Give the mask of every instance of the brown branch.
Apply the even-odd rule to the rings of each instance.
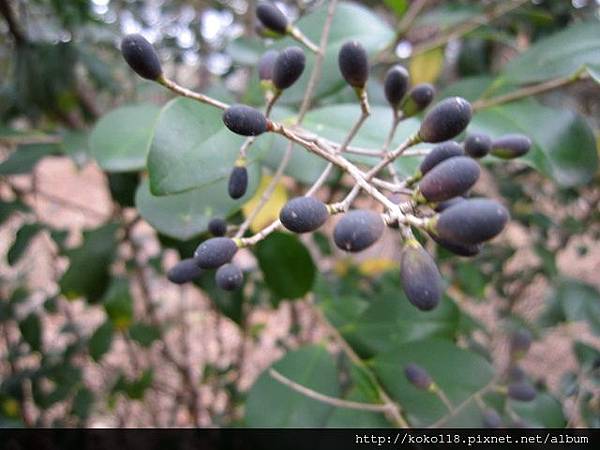
[[[27,42],[27,38],[24,32],[19,25],[12,8],[8,0],[0,0],[0,13],[4,18],[8,26],[9,30],[13,37],[15,41],[18,45],[23,44]]]

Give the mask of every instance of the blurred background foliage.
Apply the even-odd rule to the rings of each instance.
[[[341,409],[300,395],[261,371],[270,365],[294,381],[329,396],[377,404],[387,396],[400,405],[410,425],[482,426],[481,409],[495,408],[506,425],[599,427],[600,285],[598,138],[600,127],[600,5],[593,0],[410,2],[406,0],[339,2],[320,84],[304,127],[339,141],[359,112],[352,93],[338,73],[336,55],[343,41],[358,38],[369,52],[373,66],[368,88],[374,113],[356,139],[357,146],[380,147],[390,117],[380,83],[386,69],[397,60],[409,69],[412,83],[435,83],[439,98],[462,94],[479,108],[469,129],[494,136],[519,131],[531,137],[535,147],[523,161],[496,165],[492,157],[485,160],[486,174],[475,192],[504,199],[514,219],[508,231],[473,260],[463,260],[433,247],[449,288],[442,306],[430,314],[414,310],[400,292],[394,252],[351,259],[331,249],[328,230],[302,238],[278,232],[243,256],[246,281],[243,291],[229,294],[216,289],[212,274],[203,274],[193,287],[177,289],[165,285],[164,271],[178,258],[187,258],[207,235],[207,222],[216,215],[239,224],[281,160],[285,141],[263,135],[252,148],[249,193],[237,202],[226,196],[227,177],[243,140],[222,128],[220,112],[186,99],[172,99],[168,93],[136,77],[122,60],[118,48],[122,35],[139,31],[155,44],[169,78],[223,100],[259,105],[264,102],[254,65],[266,48],[290,45],[290,39],[266,40],[257,35],[253,0],[189,1],[85,0],[0,0],[0,219],[3,259],[0,269],[0,349],[0,424],[6,426],[99,425],[394,426],[380,413]],[[506,381],[507,337],[517,329],[528,329],[535,338],[538,352],[522,361],[539,394],[533,402],[510,401],[494,387]],[[105,210],[42,191],[42,162],[51,160],[73,167],[102,185]],[[296,148],[284,180],[252,229],[257,230],[275,216],[285,201],[317,178],[326,163]],[[324,1],[277,1],[310,39],[318,41],[325,15]],[[411,388],[401,372],[409,360],[425,366],[456,409],[450,412],[438,396]],[[281,121],[294,116],[307,84],[307,74],[282,99],[274,114]],[[94,219],[74,224],[49,220],[39,201],[52,205],[52,215],[73,209]],[[347,186],[347,181],[334,173],[323,195],[334,200]],[[32,283],[32,262],[41,252],[49,256],[40,263],[48,279]],[[409,175],[419,161],[402,157],[396,164],[401,175]],[[398,143],[417,127],[417,118],[403,122],[397,134]],[[551,358],[547,349],[564,348],[568,363]],[[517,91],[524,94],[510,102],[494,103],[501,95]],[[557,83],[539,96],[522,88]],[[413,21],[405,21],[417,2],[425,5]],[[352,155],[354,162],[369,162],[364,156]],[[273,322],[284,330],[273,335]]]

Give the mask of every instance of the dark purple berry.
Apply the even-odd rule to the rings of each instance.
[[[397,108],[404,97],[408,88],[409,73],[403,66],[396,65],[389,69],[385,77],[384,84],[384,91],[387,101],[392,107]]]
[[[463,143],[464,147],[465,153],[474,158],[482,158],[488,154],[491,150],[492,142],[491,138],[487,135],[483,134],[469,134]]]
[[[465,200],[465,198],[463,197],[455,197],[448,200],[441,202],[437,203],[434,208],[436,212],[441,212]]]
[[[312,197],[297,197],[287,202],[282,209],[279,216],[281,223],[289,230],[298,233],[313,232],[326,222],[329,216],[329,212],[325,204],[318,200]]]
[[[508,396],[513,399],[526,402],[534,400],[537,394],[535,389],[532,385],[525,381],[518,381],[520,382],[515,382],[508,385]]]
[[[432,234],[431,236],[434,241],[439,245],[449,251],[459,256],[468,257],[473,257],[479,254],[481,250],[481,244],[463,244],[446,240]]]
[[[268,123],[263,113],[258,110],[245,105],[234,105],[227,108],[223,115],[223,122],[231,131],[237,134],[245,136],[257,136],[267,131],[268,127]]]
[[[281,52],[276,58],[273,69],[273,76],[272,80],[275,87],[281,90],[286,89],[293,85],[299,78],[302,74],[304,70],[306,61],[304,51],[298,47],[288,47]]]
[[[525,381],[526,379],[526,374],[525,372],[520,366],[516,365],[511,365],[508,369],[507,374],[507,378],[512,382],[518,382]]]
[[[208,226],[208,230],[212,235],[216,237],[220,237],[225,235],[227,230],[227,223],[224,219],[220,218],[214,218],[210,220]]]
[[[430,105],[435,95],[435,89],[431,84],[423,83],[415,86],[408,92],[403,101],[401,107],[404,117],[410,117],[422,111]]]
[[[406,377],[411,384],[420,389],[426,390],[431,388],[433,385],[433,381],[431,377],[427,371],[422,367],[414,363],[410,363],[405,366],[404,371]]]
[[[459,97],[451,97],[440,102],[436,105],[425,115],[419,131],[420,138],[425,142],[435,143],[445,141],[453,138],[462,132],[468,125],[471,119],[472,113],[472,108],[469,102],[463,98]]]
[[[480,167],[473,159],[462,156],[457,156],[445,160],[441,162],[425,174],[419,183],[419,192],[428,202],[438,202],[462,195],[468,191],[478,180],[480,173]]]
[[[337,247],[348,252],[359,252],[367,248],[373,244],[382,236],[385,225],[380,215],[370,210],[353,210],[343,215],[334,228],[334,241]]]
[[[369,72],[368,56],[362,45],[357,41],[349,41],[344,44],[340,50],[338,57],[339,68],[346,82],[353,87],[358,88],[364,88],[368,78]]]
[[[217,286],[224,290],[231,291],[239,289],[243,283],[243,274],[240,268],[236,264],[230,263],[222,266],[218,269],[215,275],[215,279]]]
[[[189,258],[180,261],[167,272],[167,277],[170,282],[177,284],[183,284],[192,281],[200,276],[202,271],[197,262],[196,258]]]
[[[282,34],[286,34],[289,24],[288,19],[282,11],[273,4],[266,2],[261,2],[256,9],[256,16],[264,27],[272,31]]]
[[[146,79],[157,81],[162,75],[162,70],[159,58],[154,48],[144,37],[139,34],[131,34],[123,38],[121,45],[121,52],[124,58],[131,68],[140,76]]]
[[[530,139],[527,136],[519,134],[509,134],[493,140],[491,146],[491,152],[494,156],[505,159],[510,159],[522,156],[528,152],[531,147],[532,143]]]
[[[520,329],[513,333],[510,339],[510,351],[512,359],[520,359],[526,354],[530,347],[533,339],[532,335],[529,331],[524,329]]]
[[[502,420],[499,414],[495,410],[491,408],[486,408],[482,413],[482,420],[484,427],[489,428],[500,428],[502,425]]]
[[[235,166],[232,171],[229,178],[228,186],[228,190],[229,196],[233,199],[238,199],[244,196],[247,190],[248,184],[248,174],[247,170],[245,166]]]
[[[437,145],[431,149],[431,150],[425,157],[421,163],[419,169],[422,175],[424,175],[439,163],[451,157],[464,155],[464,152],[461,146],[457,143],[453,141],[449,141]]]
[[[273,76],[273,72],[275,61],[280,53],[275,50],[268,50],[263,54],[259,60],[258,65],[258,72],[260,80],[272,80]]]
[[[431,310],[439,304],[442,296],[442,280],[438,269],[433,259],[425,249],[416,241],[416,240],[412,239],[406,242],[402,251],[400,273],[402,288],[407,297],[412,304],[420,310],[425,311]]]
[[[195,251],[194,256],[199,267],[206,269],[212,269],[217,268],[229,262],[237,252],[238,248],[234,240],[226,237],[215,237],[202,242]]]

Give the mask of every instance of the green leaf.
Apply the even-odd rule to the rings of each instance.
[[[153,196],[150,191],[148,180],[144,180],[139,186],[136,195],[135,203],[142,217],[162,234],[180,240],[187,240],[206,231],[210,220],[214,217],[228,217],[239,210],[245,201],[251,198],[258,186],[260,178],[260,169],[257,163],[248,167],[249,173],[249,184],[247,193],[240,199],[234,200],[229,197],[227,187],[228,180],[223,179],[213,184],[178,194],[160,197]]]
[[[570,187],[586,184],[591,180],[598,169],[598,157],[594,135],[584,120],[567,109],[554,109],[542,106],[532,99],[528,99],[479,111],[475,116],[469,127],[469,132],[482,132],[494,137],[510,133],[522,133],[529,136],[533,142],[533,147],[528,154],[520,159],[553,179],[561,185]]]
[[[7,254],[7,261],[11,266],[17,263],[18,261],[27,249],[31,241],[43,227],[37,223],[32,223],[30,224],[25,224],[17,231],[15,239]]]
[[[154,341],[160,339],[161,334],[161,330],[156,326],[140,322],[136,322],[128,329],[130,338],[142,346],[147,348],[151,346]]]
[[[18,200],[7,202],[3,200],[0,200],[0,226],[15,212],[19,211],[26,212],[30,209],[24,204]]]
[[[200,277],[193,282],[205,292],[208,297],[211,298],[219,312],[237,324],[242,325],[244,317],[244,303],[246,300],[243,289],[231,291],[225,291],[216,285],[215,274],[213,271],[202,271]]]
[[[111,283],[110,287],[103,298],[103,305],[109,317],[117,329],[122,330],[127,329],[133,320],[133,299],[130,292],[129,281],[126,279],[118,278],[114,278]]]
[[[107,320],[95,330],[88,343],[89,353],[94,361],[99,362],[104,354],[105,354],[109,351],[112,344],[114,332],[114,326],[111,320]]]
[[[266,370],[257,380],[248,393],[245,417],[246,425],[250,427],[323,427],[333,407],[309,398],[295,391],[272,378]],[[335,397],[339,396],[339,385],[337,379],[337,371],[332,357],[323,346],[305,346],[295,351],[288,353],[280,360],[275,363],[272,367],[286,377],[301,385],[323,394]]]
[[[600,350],[597,349],[585,343],[578,341],[576,341],[573,346],[574,348],[574,352],[580,367],[582,371],[594,370],[595,366],[600,360]]]
[[[239,154],[239,150],[244,141],[244,137],[234,134],[225,127],[222,120],[223,112],[216,108],[185,98],[177,98],[168,103],[161,111],[156,126],[148,157],[148,167],[151,193],[161,196],[178,193],[228,179],[231,170]],[[260,154],[261,145],[272,138],[266,134],[257,139],[250,149],[248,155],[248,161],[253,162]]]
[[[33,351],[40,351],[42,344],[42,325],[40,319],[38,315],[34,313],[30,313],[26,318],[19,322],[19,328],[21,332],[23,338],[29,345]]]
[[[256,255],[266,283],[273,293],[280,298],[293,299],[303,297],[312,287],[315,279],[316,269],[309,252],[296,236],[280,232],[275,232],[265,239],[259,242],[256,248]]]
[[[505,66],[502,79],[510,83],[533,83],[570,75],[582,68],[590,65],[597,66],[600,62],[600,34],[598,30],[599,25],[597,21],[592,21],[571,25],[565,29],[535,43],[524,53],[511,61]]]
[[[384,3],[392,10],[393,10],[396,15],[400,17],[404,15],[404,14],[408,8],[408,0],[384,0]]]
[[[112,111],[101,118],[90,135],[90,152],[103,170],[110,172],[127,172],[144,169],[146,163],[146,158],[152,137],[154,126],[160,110],[157,106],[149,104],[138,105],[121,107]]]
[[[81,387],[77,392],[74,397],[72,403],[71,410],[71,414],[72,414],[82,420],[86,420],[89,418],[94,401],[94,395],[92,391],[85,387]]]
[[[119,377],[113,389],[113,392],[123,392],[131,399],[138,400],[143,399],[145,392],[152,384],[154,376],[153,369],[146,369],[139,377],[129,381],[122,373]]]
[[[93,302],[99,300],[107,288],[110,278],[109,269],[116,252],[117,246],[116,238],[117,224],[112,223],[83,233],[83,243],[77,248],[65,251],[70,263],[69,267],[60,280],[61,293],[70,299],[82,296]]]
[[[370,364],[386,390],[405,410],[409,421],[414,427],[424,427],[432,424],[446,415],[449,411],[434,393],[418,389],[408,382],[404,374],[405,365],[412,362],[419,364],[427,370],[435,382],[444,392],[452,404],[456,406],[487,385],[492,379],[494,371],[492,366],[480,356],[458,347],[450,341],[430,339],[397,346],[392,351],[378,354]]]
[[[30,173],[31,171],[40,160],[46,156],[58,153],[59,149],[57,145],[53,144],[29,144],[19,146],[7,159],[0,164],[0,175],[13,175]]]
[[[109,187],[112,198],[122,206],[125,207],[135,207],[135,194],[141,178],[137,172],[128,172],[126,173],[108,173],[108,179]]]
[[[476,17],[483,12],[481,7],[475,4],[468,5],[460,4],[452,4],[456,2],[441,5],[422,14],[415,20],[415,25],[422,27],[434,27],[442,30],[446,30]]]
[[[529,427],[538,428],[564,428],[566,422],[560,402],[552,396],[547,393],[538,393],[535,399],[529,402],[523,402],[512,400],[508,400],[508,405],[517,415],[523,419]]]

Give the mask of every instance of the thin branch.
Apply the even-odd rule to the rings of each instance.
[[[319,47],[315,44],[300,30],[296,26],[292,26],[289,32],[290,36],[297,41],[308,48],[312,52],[318,55],[319,51]]]
[[[378,62],[384,59],[384,55],[390,52],[393,53],[398,44],[411,28],[414,24],[417,17],[426,5],[428,0],[417,0],[412,2],[408,10],[406,11],[399,24],[393,40],[377,55],[376,60]]]
[[[17,44],[21,44],[27,42],[27,38],[25,34],[18,23],[13,10],[8,0],[0,0],[0,14],[4,17],[9,29],[9,30]]]
[[[299,384],[289,379],[273,368],[269,368],[269,375],[276,380],[295,391],[310,398],[336,407],[350,409],[384,413],[390,411],[390,404],[373,404],[360,402],[350,401],[329,396],[315,391]]]
[[[182,96],[196,100],[202,103],[208,104],[223,110],[227,109],[229,105],[213,98],[197,92],[191,90],[183,87],[179,85],[175,82],[163,76],[158,81],[161,85]]]

